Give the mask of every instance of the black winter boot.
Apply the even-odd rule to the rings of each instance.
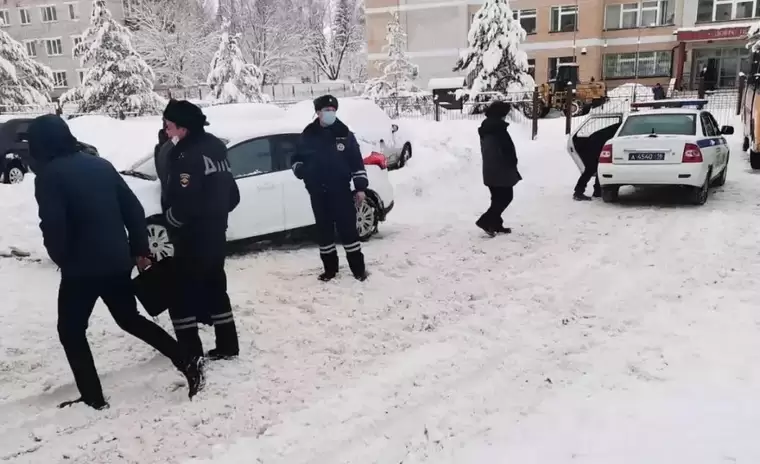
[[[321,253],[320,256],[323,263],[324,268],[324,272],[319,275],[319,280],[324,281],[329,281],[336,277],[339,267],[339,260],[338,256],[337,251],[333,251],[329,253]]]
[[[576,193],[573,195],[573,199],[576,201],[590,201],[593,199],[592,198],[587,196],[583,193]]]
[[[175,330],[176,337],[182,351],[188,358],[199,357],[203,357],[203,350],[202,343],[200,339],[197,327],[187,329]]]
[[[193,357],[181,370],[188,383],[188,397],[191,399],[205,387],[205,377],[203,361],[203,357]]]
[[[105,399],[101,398],[95,399],[85,399],[81,397],[75,400],[65,401],[59,404],[57,408],[61,409],[72,406],[76,404],[82,403],[96,410],[101,410],[108,409],[110,406]]]
[[[355,278],[360,281],[365,281],[368,276],[366,269],[364,257],[362,251],[355,251],[353,252],[347,252],[346,257],[351,271]]]
[[[236,358],[239,354],[239,342],[234,321],[232,321],[219,324],[214,326],[216,338],[216,348],[209,351],[208,356],[210,360],[219,360]]]

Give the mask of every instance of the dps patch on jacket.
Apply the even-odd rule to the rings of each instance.
[[[181,173],[179,177],[180,177],[180,184],[182,187],[186,187],[189,185],[190,181],[190,174],[185,173]]]

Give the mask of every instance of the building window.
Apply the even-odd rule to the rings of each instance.
[[[21,8],[20,10],[19,8],[20,19],[20,23],[23,25],[27,25],[31,24],[31,15],[29,9],[25,8]]]
[[[713,22],[728,21],[738,19],[744,19],[760,17],[760,0],[699,0],[697,11],[697,22]]]
[[[76,51],[78,46],[82,43],[82,39],[83,40],[81,36],[72,36],[72,54],[73,56],[77,56],[77,55]]]
[[[570,56],[563,57],[557,57],[549,58],[548,71],[549,72],[548,77],[548,81],[556,78],[558,67],[559,69],[559,64],[570,63],[574,63],[574,57]]]
[[[551,8],[551,32],[571,32],[577,30],[578,12],[578,8],[575,6],[557,6]]]
[[[77,71],[78,75],[79,83],[80,85],[83,84],[84,80],[84,78],[86,71],[87,70],[81,69]]]
[[[57,11],[56,6],[40,6],[42,22],[54,22],[58,20],[57,15]]]
[[[78,4],[76,3],[68,3],[67,5],[68,15],[70,20],[77,20],[80,18],[79,13]]]
[[[528,59],[528,74],[535,79],[535,59]]]
[[[0,27],[5,27],[10,26],[10,15],[9,10],[3,9],[4,10],[0,10]]]
[[[610,54],[604,55],[604,78],[609,79],[657,77],[669,77],[671,74],[672,51],[652,51],[650,52],[639,52],[637,61],[637,53],[630,53]]]
[[[68,87],[66,71],[53,71],[53,77],[54,87],[59,88],[64,88]]]
[[[521,25],[527,34],[535,34],[537,30],[537,9],[526,9],[524,10],[513,10],[514,19],[519,21]]]
[[[45,39],[46,51],[48,56],[59,56],[63,54],[62,42],[60,38],[54,39]]]
[[[36,44],[37,44],[35,40],[29,40],[24,42],[26,50],[28,56],[32,58],[36,58],[37,56],[37,51]]]
[[[607,30],[657,26],[673,24],[674,18],[674,10],[675,2],[672,0],[658,0],[656,1],[647,1],[639,3],[632,3],[611,5],[607,5],[605,12],[605,29]]]

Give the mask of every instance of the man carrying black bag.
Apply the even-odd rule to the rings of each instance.
[[[81,396],[78,400],[63,402],[61,407],[81,402],[95,409],[108,408],[86,336],[89,319],[97,300],[102,299],[119,327],[150,345],[169,358],[187,379],[191,398],[204,386],[201,358],[184,355],[177,342],[157,325],[138,314],[130,273],[136,262],[142,270],[151,263],[146,257],[149,253],[145,216],[143,208],[123,179],[107,160],[84,153],[63,119],[52,114],[36,118],[30,125],[28,132],[30,166],[35,173],[35,194],[39,208],[40,226],[46,248],[52,260],[61,270],[61,280],[58,297],[58,333]]]
[[[361,203],[365,197],[365,191],[368,187],[368,179],[358,143],[354,135],[345,124],[336,117],[339,102],[331,94],[314,99],[314,107],[318,117],[303,130],[297,154],[292,159],[292,169],[296,177],[303,180],[310,196],[317,229],[320,254],[325,269],[318,279],[328,281],[336,277],[339,269],[339,262],[335,240],[336,229],[342,242],[350,269],[356,279],[362,281],[367,279],[364,257],[356,226],[356,212],[355,203]],[[351,189],[352,180],[357,193],[354,198]]]
[[[171,100],[163,113],[167,134],[174,145],[170,153],[166,188],[163,196],[165,215],[175,247],[174,265],[177,271],[178,297],[170,312],[177,339],[188,352],[194,355],[204,355],[198,331],[198,322],[209,316],[215,330],[216,348],[209,351],[208,356],[211,360],[233,358],[239,356],[239,342],[227,288],[227,281],[224,267],[226,254],[226,234],[229,214],[240,201],[239,192],[230,168],[225,144],[215,136],[206,132],[204,128],[208,123],[200,108],[190,102]]]

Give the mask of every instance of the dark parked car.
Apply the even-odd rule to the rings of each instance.
[[[9,120],[0,124],[0,176],[4,184],[13,184],[22,182],[25,175],[30,171],[26,160],[29,154],[27,136],[27,129],[33,118],[19,118]],[[82,146],[82,150],[88,153],[99,156],[97,149],[93,146],[80,142]]]

